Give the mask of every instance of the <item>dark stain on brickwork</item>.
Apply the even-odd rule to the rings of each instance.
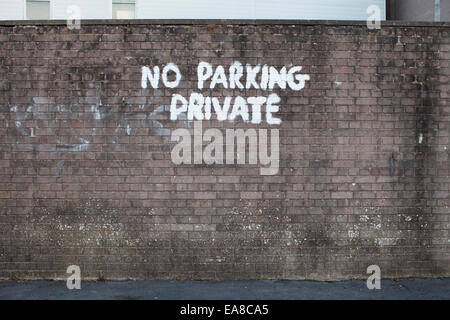
[[[389,172],[390,176],[394,176],[395,174],[396,166],[396,162],[395,158],[394,153],[392,153],[390,158],[389,159]]]
[[[433,256],[429,254],[432,244],[433,220],[431,216],[433,212],[429,205],[430,202],[434,201],[434,185],[430,177],[430,171],[436,170],[435,166],[436,160],[435,146],[433,142],[436,138],[436,111],[439,107],[439,101],[436,94],[438,80],[436,77],[439,71],[435,66],[438,62],[434,59],[435,53],[431,43],[424,43],[422,57],[423,72],[420,76],[420,80],[418,86],[419,95],[423,101],[416,106],[416,132],[417,142],[414,149],[416,161],[415,171],[416,193],[416,206],[418,213],[418,218],[413,228],[415,231],[414,235],[421,249],[417,254],[417,259],[427,261],[430,269],[437,269],[436,272],[443,272],[443,270],[433,263]]]

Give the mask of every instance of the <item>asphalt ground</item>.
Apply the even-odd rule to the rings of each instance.
[[[45,281],[41,280],[25,281],[0,281],[0,300],[25,300],[29,299],[38,300],[57,300],[90,299],[99,300],[107,299],[122,300],[314,300],[318,299],[323,300],[373,300],[450,300],[450,278],[422,279],[415,279],[381,280],[381,289],[368,290],[365,280],[357,280],[330,282],[273,280],[223,281],[218,282],[204,281],[89,281],[81,281],[81,289],[68,290],[65,281]]]

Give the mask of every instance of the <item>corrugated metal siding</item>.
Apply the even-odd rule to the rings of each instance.
[[[226,1],[222,0],[192,0],[188,1],[184,0],[137,0],[137,18],[172,19],[287,19],[316,19],[339,20],[366,20],[369,15],[366,11],[370,5],[378,5],[381,10],[383,21],[385,18],[385,0],[230,0]]]
[[[0,0],[0,20],[20,20],[24,19],[24,0]]]
[[[111,0],[52,0],[51,4],[53,12],[52,13],[52,19],[68,19],[67,7],[71,5],[76,5],[80,7],[81,15],[82,19],[111,19],[112,15],[111,7]]]
[[[373,4],[380,6],[383,20],[385,17],[385,0],[188,0],[136,0],[136,18],[145,19],[276,19],[316,19],[339,20],[366,20],[369,15],[366,13],[367,7]],[[81,9],[82,19],[108,19],[112,17],[112,0],[51,0],[51,11],[50,15],[52,19],[68,19],[67,7],[71,5],[78,5]],[[25,0],[0,0],[0,20],[19,20],[24,19],[24,6]]]

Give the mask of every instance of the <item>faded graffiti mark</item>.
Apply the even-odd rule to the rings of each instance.
[[[164,136],[170,136],[171,130],[164,127],[163,123],[156,119],[156,116],[168,112],[168,107],[163,105],[156,107],[152,112],[145,112],[145,105],[142,105],[138,108],[144,112],[133,113],[121,112],[114,131],[115,135],[111,136],[106,133],[107,126],[99,125],[92,128],[90,135],[86,136],[79,135],[65,115],[67,115],[72,112],[68,106],[60,105],[49,107],[49,110],[54,110],[54,115],[48,117],[48,119],[39,116],[40,113],[39,108],[34,105],[25,107],[15,106],[9,107],[9,116],[5,121],[6,129],[11,131],[11,136],[26,138],[26,140],[18,138],[15,139],[14,143],[1,143],[0,148],[11,148],[28,151],[61,152],[81,152],[86,151],[90,148],[94,136],[99,135],[103,135],[107,136],[107,143],[114,145],[115,149],[120,149],[120,145],[117,142],[122,130],[127,135],[132,135],[133,129],[133,124],[137,121],[145,121],[148,126],[155,135]],[[104,121],[114,121],[114,115],[116,112],[113,107],[103,105],[100,100],[96,105],[92,105],[89,112],[96,123]],[[41,143],[33,139],[37,137],[37,131],[52,137],[51,139],[52,143]],[[190,127],[191,126],[189,121],[184,121],[184,127]]]

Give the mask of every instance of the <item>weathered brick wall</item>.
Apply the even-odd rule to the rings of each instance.
[[[83,278],[210,279],[244,279],[259,278],[332,280],[365,277],[368,265],[380,265],[382,277],[449,276],[449,152],[450,114],[449,97],[450,25],[383,25],[381,30],[369,30],[362,24],[293,23],[289,24],[113,24],[109,22],[82,22],[81,30],[70,30],[63,24],[44,25],[1,24],[0,33],[0,278],[62,278],[70,264],[80,265]],[[202,61],[226,67],[236,60],[243,64],[281,66],[298,65],[311,77],[302,91],[273,89],[280,97],[280,169],[277,175],[261,176],[258,165],[174,164],[171,160],[171,131],[181,127],[191,128],[189,121],[170,121],[168,107],[174,92],[187,97],[197,90],[197,64]],[[141,67],[165,66],[172,61],[179,67],[183,77],[178,88],[141,89]],[[201,90],[202,94],[217,96],[267,96],[269,91],[218,88]],[[212,120],[202,126],[217,128],[269,128],[274,126]]]

